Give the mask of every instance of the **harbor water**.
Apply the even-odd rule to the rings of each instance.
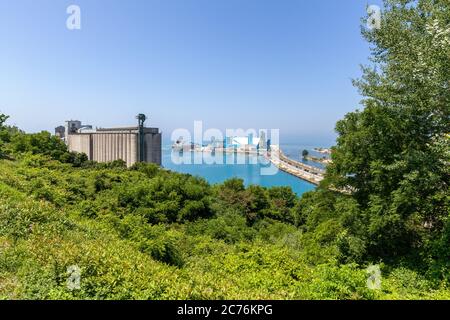
[[[230,178],[241,178],[246,186],[251,185],[259,185],[264,187],[283,186],[289,186],[299,196],[306,192],[315,189],[314,185],[280,170],[268,163],[268,161],[261,156],[240,154],[226,154],[213,156],[199,152],[187,152],[181,153],[172,150],[171,146],[164,146],[163,151],[162,163],[165,168],[174,171],[202,177],[212,184],[221,183]]]

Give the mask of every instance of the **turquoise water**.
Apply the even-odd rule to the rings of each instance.
[[[310,153],[308,154],[315,157],[322,158],[323,156],[328,157],[330,156],[323,154],[322,154],[314,150],[314,146],[310,146],[293,144],[284,144],[280,146],[282,150],[286,156],[294,160],[323,169],[325,169],[325,165],[324,164],[312,161],[304,160],[302,156],[302,151],[306,149]]]
[[[313,184],[276,169],[273,165],[268,164],[266,160],[260,157],[255,156],[227,154],[222,156],[222,158],[215,158],[218,163],[214,163],[211,159],[201,153],[184,153],[181,157],[178,152],[173,152],[169,146],[163,149],[163,156],[162,161],[165,168],[175,171],[199,176],[204,178],[211,184],[221,183],[226,180],[235,177],[241,178],[247,186],[252,184],[259,185],[266,187],[279,186],[290,186],[297,195],[300,195],[315,188]],[[273,171],[277,173],[271,175],[265,175],[266,171]],[[200,164],[194,164],[195,161]]]

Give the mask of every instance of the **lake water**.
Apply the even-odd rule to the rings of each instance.
[[[283,144],[282,143],[281,148],[283,152],[287,157],[297,161],[323,169],[325,169],[325,165],[321,163],[304,160],[302,156],[302,151],[306,149],[309,153],[309,155],[314,157],[321,158],[325,156],[326,158],[330,157],[328,155],[320,153],[314,150],[314,146],[301,145],[293,144]]]
[[[219,158],[215,158],[217,163],[213,163],[212,159],[207,154],[186,152],[182,156],[177,152],[173,153],[170,146],[165,146],[163,149],[162,165],[166,168],[173,171],[195,175],[205,178],[211,184],[221,183],[228,179],[236,177],[244,180],[245,185],[260,185],[265,187],[280,186],[290,186],[297,195],[301,195],[305,192],[313,190],[316,187],[310,183],[277,169],[261,157],[238,154],[226,154]],[[282,146],[283,151],[287,153]],[[274,174],[270,173],[277,172]]]

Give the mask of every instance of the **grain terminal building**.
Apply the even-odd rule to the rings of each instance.
[[[55,134],[63,139],[66,143],[70,151],[85,153],[89,160],[100,162],[110,162],[116,160],[124,160],[129,168],[136,162],[147,162],[161,165],[161,152],[162,138],[158,128],[148,128],[143,126],[146,119],[145,115],[138,115],[138,119],[139,123],[137,127],[111,128],[101,128],[93,129],[92,126],[83,126],[80,121],[66,121],[66,125],[63,132],[62,127],[55,128]]]

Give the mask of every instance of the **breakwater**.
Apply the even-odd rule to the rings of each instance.
[[[266,157],[276,166],[281,170],[313,184],[317,185],[324,179],[325,170],[299,162],[291,159],[285,156],[278,146],[272,145],[270,153]]]

